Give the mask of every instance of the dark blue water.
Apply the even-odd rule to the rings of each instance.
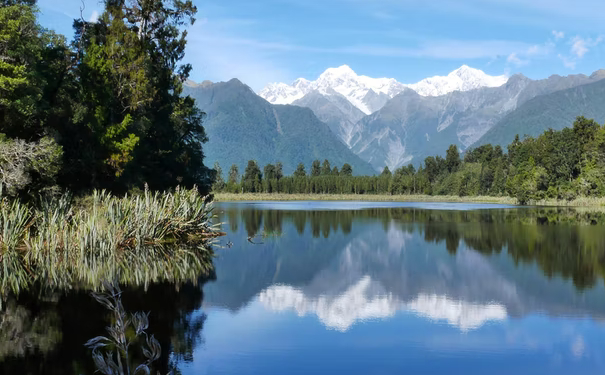
[[[605,374],[605,228],[602,215],[566,209],[511,208],[506,206],[423,203],[398,204],[307,202],[220,203],[216,210],[227,234],[216,249],[215,274],[194,284],[176,285],[168,283],[124,289],[123,300],[128,311],[150,311],[149,331],[156,334],[162,345],[161,370],[176,369],[183,374],[444,374]],[[41,302],[38,295],[18,298],[11,311],[27,310],[31,325],[46,316],[48,330],[60,334],[51,347],[16,355],[0,345],[0,372],[12,373],[91,373],[90,352],[80,344],[103,331],[110,319],[84,291],[70,291]]]

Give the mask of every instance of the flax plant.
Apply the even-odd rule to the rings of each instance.
[[[212,254],[211,245],[220,233],[217,224],[212,224],[213,214],[212,203],[194,189],[189,190],[177,188],[174,192],[157,193],[146,189],[142,194],[117,197],[105,191],[94,191],[87,206],[77,207],[69,195],[49,200],[42,200],[36,209],[17,201],[4,198],[0,199],[0,293],[9,289],[15,292],[37,280],[52,286],[67,286],[77,284],[94,287],[99,285],[102,280],[117,279],[128,282],[130,278],[143,282],[167,280],[181,281],[197,279],[201,272],[210,272]]]
[[[112,313],[112,324],[107,327],[108,336],[98,336],[89,340],[85,345],[92,350],[92,357],[98,372],[107,375],[123,375],[150,374],[152,363],[161,357],[161,347],[157,339],[153,335],[149,336],[146,331],[149,325],[147,313],[137,312],[129,315],[122,306],[121,291],[118,286],[104,283],[105,292],[99,293],[92,293],[92,296]],[[139,345],[146,360],[138,365],[132,363],[130,349]]]

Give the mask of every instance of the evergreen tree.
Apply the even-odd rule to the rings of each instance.
[[[54,119],[55,115],[63,110],[65,103],[60,99],[64,93],[58,86],[58,80],[68,81],[67,72],[71,56],[66,44],[65,38],[43,28],[36,21],[37,9],[34,5],[36,1],[0,0],[0,132],[11,138],[19,138],[28,141],[36,141],[48,133],[49,121]],[[61,123],[67,119],[62,118]]]
[[[228,177],[228,183],[231,184],[237,184],[239,177],[239,170],[236,164],[232,164],[232,165],[229,170]]]
[[[339,176],[339,171],[337,166],[334,166],[331,173],[334,176]]]
[[[347,163],[345,163],[341,169],[341,175],[344,176],[352,176],[353,172],[351,165]]]
[[[245,192],[262,192],[262,174],[260,169],[256,161],[250,160],[248,163],[244,173],[242,184]]]
[[[224,190],[225,186],[225,182],[223,178],[222,167],[221,169],[220,165],[218,161],[214,163],[214,167],[213,168],[215,176],[214,182],[212,186],[212,190],[216,192],[219,192]]]
[[[318,160],[314,160],[311,167],[311,176],[314,177],[319,176],[321,173],[320,161]]]
[[[306,175],[305,167],[303,163],[299,163],[296,170],[295,169],[294,176],[297,177],[305,177]]]
[[[284,177],[283,172],[283,165],[282,163],[278,161],[276,164],[275,169],[275,178],[278,180],[282,179]]]
[[[191,1],[165,3],[160,0],[151,0],[142,2],[106,2],[106,9],[95,25],[80,21],[76,22],[76,37],[82,42],[77,44],[79,88],[79,106],[74,126],[87,143],[75,144],[74,151],[83,155],[81,162],[70,170],[67,178],[90,186],[123,189],[148,183],[151,188],[164,189],[177,184],[189,185],[198,184],[203,190],[213,178],[213,171],[204,166],[201,145],[207,140],[202,123],[202,115],[190,97],[181,97],[183,82],[187,79],[191,66],[181,64],[186,42],[186,31],[181,31],[186,23],[193,23],[196,10]]]
[[[327,176],[331,174],[332,169],[331,168],[330,162],[326,159],[325,159],[322,165],[321,171],[321,175],[323,176]]]
[[[232,165],[229,170],[228,175],[227,187],[228,191],[233,193],[238,192],[239,169],[238,168],[236,164],[232,164]]]
[[[274,165],[272,164],[267,164],[264,168],[264,178],[267,180],[275,179],[276,177],[276,169]]]
[[[446,153],[446,163],[449,173],[453,173],[457,171],[461,163],[460,156],[458,149],[456,145],[450,145]]]

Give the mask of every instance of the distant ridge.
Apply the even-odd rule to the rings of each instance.
[[[258,96],[247,86],[235,78],[227,82],[194,84],[186,83],[184,87],[184,94],[192,96],[196,101],[196,105],[207,114],[203,124],[210,141],[203,146],[207,164],[211,166],[218,160],[225,175],[232,164],[236,164],[241,175],[249,160],[256,160],[261,169],[268,163],[282,162],[285,174],[293,173],[299,162],[304,163],[308,174],[313,160],[318,159],[322,161],[327,158],[332,165],[341,168],[344,163],[349,163],[353,168],[354,173],[371,175],[375,173],[371,166],[350,151],[310,109],[296,106],[284,105],[273,105]]]
[[[365,114],[370,114],[380,109],[387,101],[408,87],[423,96],[439,96],[455,91],[466,91],[482,87],[498,87],[507,82],[507,76],[490,76],[480,70],[464,65],[445,76],[436,76],[427,78],[413,84],[402,84],[391,78],[373,78],[356,74],[347,64],[336,68],[330,68],[323,72],[315,82],[300,78],[290,85],[283,83],[271,83],[258,93],[272,104],[291,104],[313,91],[326,95],[330,95],[334,92],[340,94]]]

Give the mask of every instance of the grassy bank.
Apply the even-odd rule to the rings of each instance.
[[[482,196],[470,197],[448,196],[410,195],[394,195],[354,194],[290,194],[250,193],[236,194],[230,193],[215,193],[214,200],[218,202],[225,201],[257,201],[261,200],[272,201],[302,201],[306,200],[313,201],[362,201],[385,202],[476,202],[510,204],[516,204],[516,199],[508,197],[494,197]]]
[[[235,201],[302,201],[306,200],[313,201],[362,201],[385,202],[444,202],[467,203],[492,203],[514,205],[518,204],[517,199],[512,197],[476,196],[441,196],[419,195],[379,195],[331,194],[285,194],[251,193],[236,194],[230,193],[216,193],[214,197],[216,202]],[[533,202],[529,204],[540,206],[590,207],[605,207],[605,198],[579,198],[571,201],[550,199]]]
[[[0,199],[0,285],[3,290],[9,289],[16,291],[36,280],[44,281],[53,285],[74,282],[90,284],[132,273],[131,278],[148,280],[149,275],[163,276],[173,270],[177,278],[186,274],[186,265],[195,261],[194,256],[210,252],[207,246],[210,239],[220,234],[212,223],[212,204],[195,190],[178,189],[173,193],[153,193],[148,191],[136,196],[117,197],[102,191],[97,191],[83,203],[75,204],[66,196],[34,206],[6,198]]]

